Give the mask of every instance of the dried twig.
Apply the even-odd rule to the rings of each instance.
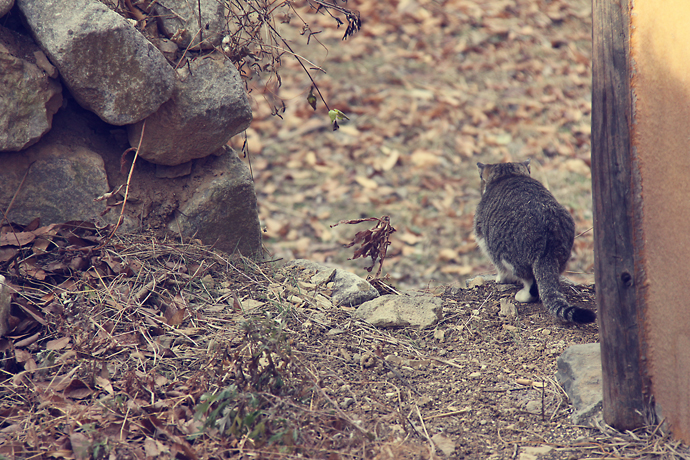
[[[353,260],[362,257],[371,257],[373,264],[369,267],[364,267],[367,271],[371,272],[378,258],[379,262],[379,267],[373,279],[378,279],[382,270],[382,266],[386,256],[387,248],[391,244],[388,237],[397,230],[390,224],[390,216],[385,215],[380,218],[372,217],[368,218],[340,221],[330,226],[332,228],[340,224],[356,224],[371,221],[375,221],[378,223],[372,229],[361,231],[356,233],[353,241],[343,246],[348,248],[357,244],[361,244],[359,248],[355,250],[353,257],[347,260]]]

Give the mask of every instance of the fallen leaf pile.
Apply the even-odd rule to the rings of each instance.
[[[341,247],[350,240],[349,229],[328,227],[332,222],[389,214],[398,231],[391,238],[385,270],[399,287],[421,287],[451,284],[471,275],[492,272],[491,264],[478,251],[472,232],[472,217],[479,198],[478,160],[485,163],[532,158],[532,175],[544,183],[573,214],[579,232],[568,273],[576,281],[591,282],[593,257],[590,169],[591,71],[591,4],[588,0],[398,1],[350,0],[346,6],[360,11],[362,30],[345,40],[328,15],[315,16],[303,8],[302,15],[319,34],[310,36],[309,47],[298,29],[280,23],[280,29],[294,51],[327,71],[312,74],[331,109],[338,109],[351,119],[340,121],[340,130],[333,132],[327,112],[319,100],[314,111],[307,100],[312,84],[289,54],[282,55],[281,88],[272,80],[251,79],[254,119],[247,133],[249,157],[256,185],[266,246],[276,258],[335,262],[365,276],[363,263],[347,260],[350,254]],[[271,101],[282,98],[287,108],[280,118],[271,116]],[[240,136],[231,142],[239,149],[245,140]]]
[[[308,304],[303,292],[274,281],[270,264],[268,274],[248,259],[232,259],[194,241],[186,243],[162,240],[150,235],[111,235],[111,227],[99,228],[88,222],[70,222],[40,227],[38,219],[28,225],[4,225],[0,230],[0,272],[12,297],[7,333],[0,340],[0,454],[8,458],[149,458],[153,457],[198,459],[220,449],[298,449],[297,438],[309,449],[333,449],[356,441],[366,434],[341,415],[323,412],[320,407],[325,398],[314,394],[308,407],[299,402],[300,385],[315,386],[303,363],[293,364],[288,339],[278,323],[263,313],[269,305],[280,305],[283,299]],[[308,432],[293,433],[296,426],[316,425]],[[352,430],[347,442],[335,441]]]

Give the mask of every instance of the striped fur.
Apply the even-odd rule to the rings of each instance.
[[[569,305],[565,297],[560,291],[560,274],[564,271],[573,246],[575,225],[571,215],[540,182],[530,177],[529,160],[519,163],[509,163],[486,165],[478,162],[481,180],[482,197],[475,213],[474,228],[478,244],[497,268],[497,283],[522,282],[524,288],[515,295],[518,302],[531,302],[540,297],[543,304],[552,315],[565,321],[576,323],[589,323],[595,321],[596,315],[592,311]]]

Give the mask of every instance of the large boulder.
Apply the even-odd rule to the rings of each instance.
[[[54,118],[53,129],[36,144],[21,152],[0,154],[0,168],[4,182],[0,188],[0,210],[10,209],[8,219],[24,225],[39,216],[43,225],[74,220],[94,221],[102,225],[115,222],[120,214],[124,188],[108,200],[94,201],[98,197],[127,183],[133,154],[123,155],[128,146],[126,130],[107,124],[69,99]],[[230,252],[238,251],[247,256],[259,256],[261,252],[261,234],[253,183],[249,170],[230,148],[220,150],[206,158],[193,161],[180,167],[161,167],[139,158],[134,166],[121,230],[136,231],[143,228],[164,231],[200,239],[205,243]],[[110,212],[103,213],[111,204]]]
[[[199,238],[205,243],[218,248],[228,253],[238,252],[246,256],[261,256],[261,235],[254,184],[249,170],[232,149],[226,147],[217,152],[219,156],[213,155],[205,159],[196,161],[191,175],[192,184],[196,185],[192,194],[180,207],[174,219],[170,221],[168,228],[176,234]]]
[[[222,37],[222,30],[226,28],[225,13],[225,5],[217,0],[203,0],[191,2],[187,0],[157,0],[153,6],[153,12],[156,17],[161,31],[179,46],[184,49],[211,49],[220,45]],[[201,11],[201,21],[199,21],[199,7]]]
[[[57,70],[49,63],[41,50],[29,39],[10,30],[0,26],[0,86],[3,90],[0,96],[0,151],[18,151],[35,143],[51,128],[52,118],[62,104],[62,88],[57,79],[58,75]]]
[[[68,146],[43,140],[20,153],[7,153],[0,155],[0,168],[3,172],[3,185],[0,189],[0,202],[3,210],[7,209],[14,196],[14,201],[7,214],[7,220],[21,224],[27,224],[36,218],[40,218],[42,223],[46,224],[77,220],[92,221],[98,218],[101,211],[105,210],[105,204],[93,201],[109,189],[103,161],[100,155],[87,147],[74,145]]]
[[[14,0],[0,0],[0,17],[1,17],[8,13],[14,5]]]
[[[143,158],[155,164],[168,165],[178,165],[194,159],[206,157],[224,146],[232,136],[248,128],[252,118],[251,107],[239,73],[231,61],[221,54],[216,53],[209,56],[198,58],[178,70],[178,79],[171,99],[161,106],[159,110],[144,120],[128,127],[129,143],[134,147],[138,146],[143,128],[145,134],[138,154]]]
[[[96,0],[74,0],[67,2],[60,0],[17,0],[17,5],[24,16],[34,38],[60,72],[64,82],[80,105],[95,113],[106,122],[116,125],[131,124],[143,119],[155,111],[171,96],[175,78],[174,71],[160,51],[155,47],[125,19]]]

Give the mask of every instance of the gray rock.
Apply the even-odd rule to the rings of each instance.
[[[14,0],[0,0],[0,17],[1,17],[8,13],[14,5]]]
[[[51,128],[53,116],[62,105],[62,88],[58,81],[54,79],[57,75],[50,76],[40,67],[45,67],[45,56],[31,40],[0,26],[0,87],[2,91],[0,98],[0,151],[18,151],[36,143]]]
[[[572,424],[585,425],[601,412],[603,398],[601,356],[599,343],[590,343],[570,346],[557,360],[558,371],[556,375],[558,380],[568,395],[574,407],[574,412],[571,417]]]
[[[131,124],[143,119],[158,109],[172,94],[175,76],[174,71],[160,51],[122,17],[96,0],[75,0],[68,2],[60,0],[16,0],[35,39],[59,71],[65,84],[79,104],[95,113],[105,121],[115,125]]]
[[[9,328],[8,321],[10,314],[11,303],[10,288],[5,283],[5,277],[0,274],[0,337],[4,336],[8,331]]]
[[[413,295],[385,295],[364,303],[358,308],[355,314],[376,327],[406,327],[410,326],[422,328],[433,327],[442,317],[442,302],[440,298],[422,294]]]
[[[7,153],[0,155],[0,168],[3,172],[3,185],[0,189],[0,202],[5,210],[12,199],[14,192],[18,192],[7,216],[9,220],[21,224],[27,224],[39,216],[43,225],[74,220],[92,221],[99,218],[99,214],[106,208],[103,202],[94,202],[95,198],[108,191],[108,184],[103,162],[99,154],[85,147],[77,146],[67,146],[42,140],[20,153]]]
[[[186,0],[157,0],[152,8],[156,17],[161,31],[179,46],[184,49],[188,47],[192,49],[211,49],[220,45],[222,37],[222,32],[226,25],[224,4],[216,0],[203,0],[199,2]],[[199,4],[201,11],[201,31],[199,27]]]
[[[176,165],[195,159],[205,157],[221,148],[234,135],[248,128],[252,118],[250,103],[239,74],[232,62],[219,53],[193,61],[189,66],[178,69],[178,79],[171,99],[145,120],[144,137],[139,153],[141,157],[155,164]],[[128,126],[129,143],[135,148],[139,143],[144,121]]]
[[[354,307],[379,296],[378,292],[370,283],[358,276],[345,270],[331,267],[321,264],[302,259],[297,259],[286,264],[286,268],[296,267],[296,268],[309,271],[309,281],[314,284],[333,283],[328,285],[332,290],[332,303],[339,306],[347,306]]]
[[[156,165],[156,169],[155,176],[158,178],[174,178],[186,176],[191,174],[193,161],[188,162],[173,166],[160,165]]]
[[[258,217],[254,184],[248,169],[231,149],[227,148],[222,155],[209,157],[208,161],[201,161],[196,164],[192,173],[192,183],[199,180],[191,197],[183,204],[167,227],[172,231],[187,236],[201,239],[205,244],[209,244],[231,254],[237,251],[248,257],[261,255],[261,231]]]
[[[531,400],[526,403],[525,408],[526,411],[533,414],[538,414],[542,413],[542,410],[543,406],[541,401],[533,400]]]
[[[479,276],[477,276],[474,278],[466,280],[466,284],[469,290],[475,287],[481,286],[485,284],[485,277]]]
[[[438,447],[443,453],[445,457],[450,457],[454,452],[456,448],[455,442],[450,438],[440,433],[437,433],[431,437],[431,439],[436,447]]]
[[[517,310],[515,304],[510,300],[506,298],[500,298],[499,303],[500,307],[499,316],[510,318],[513,318],[517,316]]]

